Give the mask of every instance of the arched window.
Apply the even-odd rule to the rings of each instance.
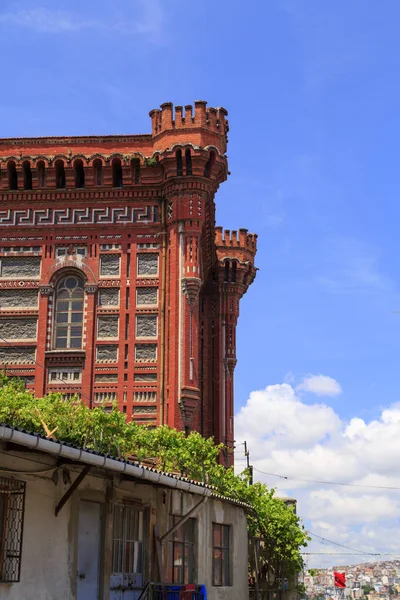
[[[12,190],[18,190],[18,176],[17,174],[16,165],[14,161],[10,161],[7,167],[8,171],[9,189]]]
[[[32,190],[32,173],[29,161],[24,161],[23,166],[23,176],[24,190]]]
[[[135,184],[139,184],[140,180],[140,161],[138,158],[134,158],[131,162],[131,166],[132,182]]]
[[[183,175],[182,156],[182,152],[179,148],[176,152],[176,162],[177,176],[181,176]]]
[[[190,147],[185,150],[186,173],[186,175],[192,175],[192,163]]]
[[[115,158],[112,162],[113,187],[119,187],[119,188],[123,187],[123,177],[121,161],[119,158]]]
[[[215,161],[216,156],[214,151],[211,151],[209,157],[209,158],[205,166],[204,173],[204,177],[210,177],[212,167]]]
[[[96,159],[93,163],[94,175],[94,185],[97,186],[101,186],[102,184],[102,162],[100,159]]]
[[[57,160],[55,164],[56,184],[56,188],[59,189],[64,189],[66,186],[66,181],[64,163],[62,160]]]
[[[78,188],[84,188],[85,186],[85,175],[83,163],[81,159],[77,159],[74,164],[75,178],[75,187]]]
[[[45,165],[44,161],[39,161],[37,164],[37,174],[38,186],[41,188],[45,187]]]
[[[83,312],[84,296],[83,282],[81,278],[73,274],[69,274],[60,280],[57,287],[56,294],[54,321],[54,348],[59,349],[78,349],[82,347]]]

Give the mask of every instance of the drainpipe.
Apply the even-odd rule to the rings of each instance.
[[[161,216],[163,228],[162,235],[162,244],[161,267],[162,270],[161,275],[162,279],[161,298],[161,329],[160,352],[161,356],[160,375],[160,425],[164,425],[164,405],[165,383],[164,379],[165,365],[165,340],[166,318],[166,262],[167,258],[166,245],[167,228],[166,223],[166,198],[161,204]]]

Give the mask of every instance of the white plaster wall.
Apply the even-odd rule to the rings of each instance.
[[[109,575],[111,555],[112,527],[112,512],[106,509],[106,487],[112,480],[88,475],[81,484],[78,490],[55,518],[55,507],[70,485],[63,483],[60,470],[58,484],[54,485],[50,474],[39,476],[16,474],[15,479],[27,481],[21,571],[21,581],[13,584],[0,584],[0,600],[75,600],[76,578],[77,533],[79,500],[86,499],[101,502],[104,509],[104,530],[105,534],[103,562],[101,577],[103,589],[102,599],[107,600],[109,596]],[[206,585],[208,600],[245,600],[248,596],[247,563],[247,520],[242,508],[210,498],[193,516],[197,521],[197,583]],[[148,508],[148,521],[146,556],[146,579],[157,580],[152,536],[154,523],[158,524],[161,536],[169,529],[169,515],[172,511],[172,490],[132,482],[121,482],[118,477],[114,477],[114,501],[133,500]],[[212,587],[212,522],[232,525],[232,571],[233,585],[225,588]],[[42,454],[13,454],[0,451],[0,465],[10,469],[33,471],[54,465],[54,457]],[[200,495],[183,494],[183,515],[201,500]],[[74,467],[70,474],[73,481],[83,467]]]
[[[65,506],[57,519],[54,514],[55,506],[55,487],[52,481],[28,477],[23,479],[27,480],[21,570],[21,582],[10,584],[0,584],[0,600],[73,600],[69,576],[68,539],[69,506]]]

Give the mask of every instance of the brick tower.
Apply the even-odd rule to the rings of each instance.
[[[195,106],[175,107],[168,102],[150,113],[153,133],[144,135],[0,139],[0,364],[10,375],[22,377],[37,396],[57,390],[67,398],[76,393],[91,406],[103,404],[106,410],[115,401],[127,417],[148,425],[166,424],[179,428],[195,429],[233,446],[233,373],[236,362],[235,335],[240,299],[255,277],[256,235],[243,230],[229,232],[215,226],[215,192],[227,176],[227,112],[222,108],[207,108],[205,101],[196,101]]]

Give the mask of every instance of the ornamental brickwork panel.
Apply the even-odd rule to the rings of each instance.
[[[135,344],[135,362],[156,362],[157,358],[157,344]]]
[[[137,306],[153,305],[157,305],[158,299],[158,287],[138,287],[136,291],[137,297],[136,295],[137,301]]]
[[[34,346],[30,347],[19,347],[17,348],[8,346],[0,347],[0,365],[8,365],[12,364],[23,365],[33,364],[35,360],[36,353],[36,349]]]
[[[152,338],[157,337],[157,316],[153,315],[138,315],[136,318],[136,338]]]
[[[117,362],[118,358],[118,345],[98,345],[96,351],[96,358],[97,362],[102,363],[110,363]]]
[[[134,381],[137,382],[156,382],[157,380],[157,374],[155,373],[135,373],[134,377]]]
[[[10,340],[36,339],[37,333],[37,318],[0,318],[0,336],[5,339]]]
[[[119,316],[98,316],[98,330],[97,335],[99,339],[112,338],[118,338],[119,326]]]
[[[115,383],[118,381],[118,377],[117,373],[111,373],[109,374],[96,374],[95,377],[95,383],[99,383],[103,382],[110,383]]]
[[[137,261],[138,263],[137,268],[137,272],[138,276],[158,276],[158,254],[152,253],[141,253],[137,255]]]
[[[120,272],[120,256],[115,254],[106,254],[100,256],[100,276],[119,276]]]
[[[17,256],[6,256],[1,258],[0,263],[1,277],[16,278],[20,279],[27,278],[36,278],[40,276],[41,257]]]
[[[32,289],[20,289],[0,289],[0,308],[6,309],[7,308],[36,308],[38,305],[38,290]]]
[[[119,288],[101,288],[99,291],[99,306],[119,306]]]

